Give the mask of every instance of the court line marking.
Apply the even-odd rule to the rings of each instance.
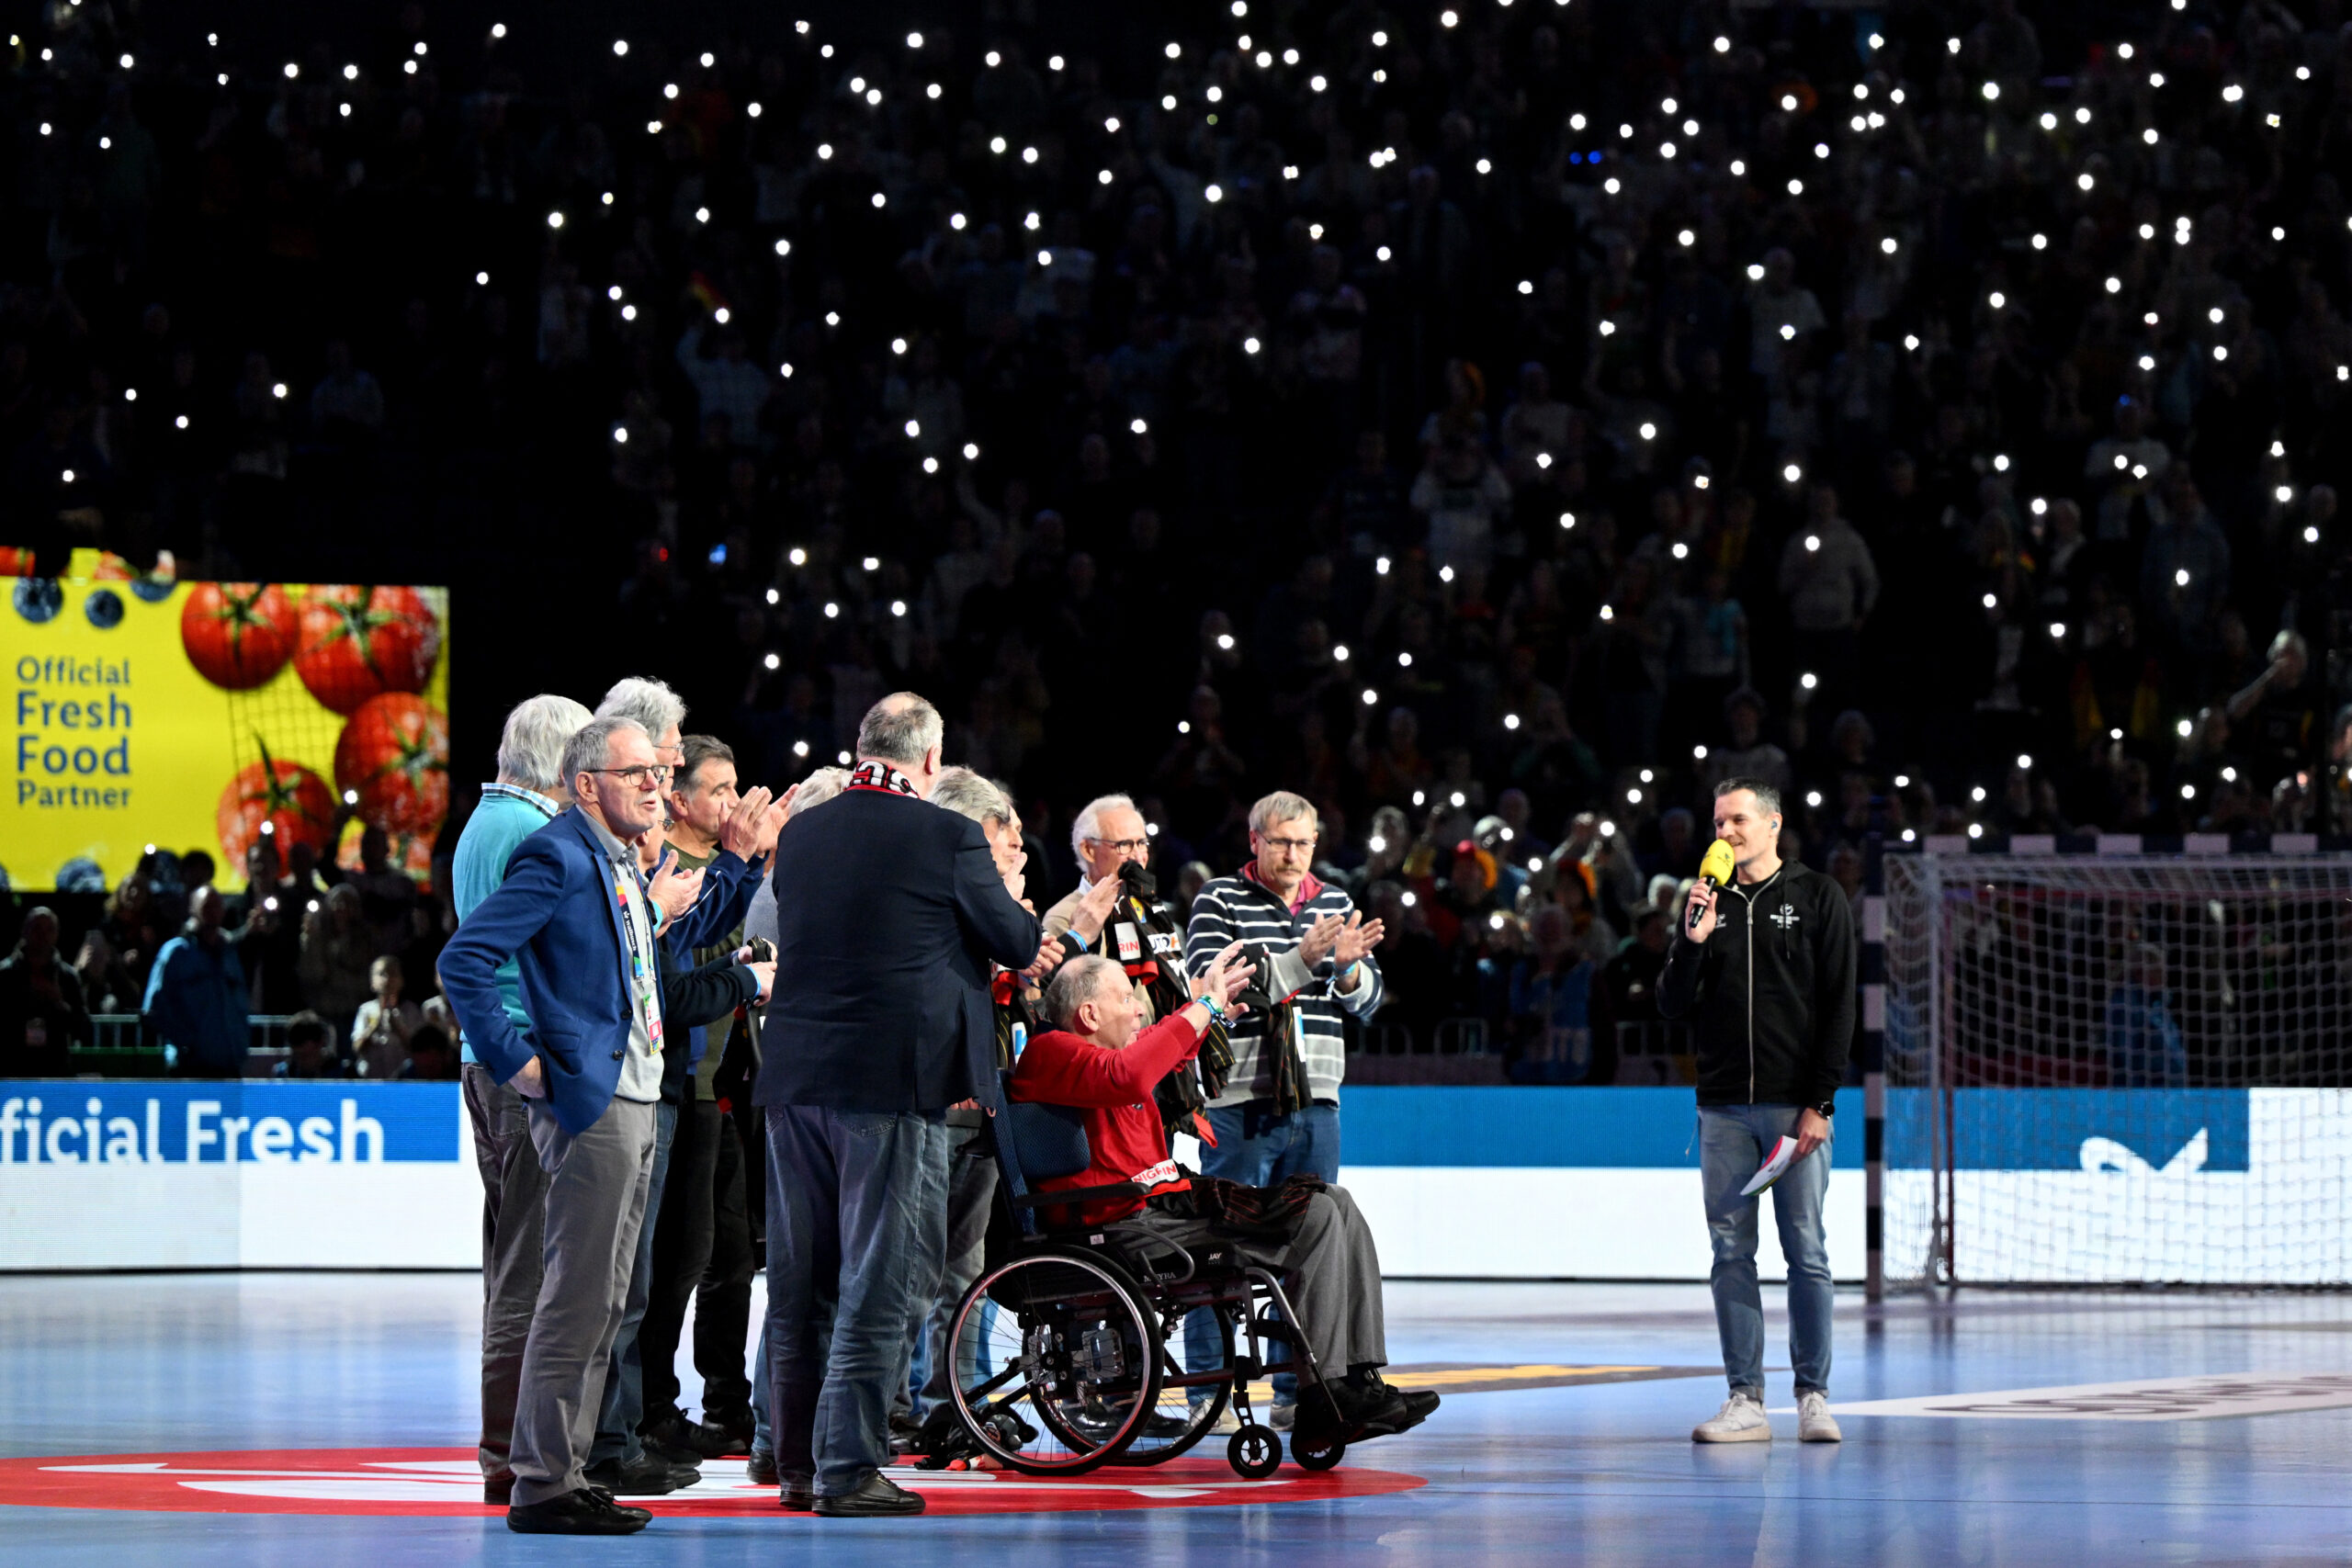
[[[1836,1416],[1869,1416],[2160,1422],[2212,1419],[2352,1406],[2352,1371],[2191,1376],[2042,1388],[1946,1394],[1832,1404]]]

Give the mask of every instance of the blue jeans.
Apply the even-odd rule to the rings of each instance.
[[[1340,1116],[1337,1105],[1312,1102],[1290,1113],[1272,1113],[1260,1101],[1251,1104],[1207,1110],[1204,1114],[1217,1141],[1214,1146],[1203,1142],[1200,1155],[1203,1174],[1247,1185],[1271,1188],[1295,1173],[1312,1173],[1337,1187],[1340,1162]],[[1216,1362],[1218,1351],[1213,1321],[1205,1311],[1191,1314],[1185,1327],[1185,1358],[1188,1370],[1203,1370]],[[1276,1404],[1294,1404],[1298,1394],[1296,1375],[1283,1372],[1271,1379]],[[1326,1369],[1334,1378],[1348,1371],[1345,1367]]]
[[[1711,1282],[1727,1376],[1732,1391],[1763,1394],[1764,1325],[1757,1269],[1758,1213],[1762,1193],[1743,1199],[1739,1194],[1781,1136],[1794,1135],[1802,1108],[1781,1105],[1701,1106],[1700,1142],[1702,1187],[1713,1256]],[[1823,1205],[1831,1169],[1831,1145],[1792,1166],[1770,1190],[1781,1247],[1788,1268],[1791,1353],[1797,1392],[1827,1391],[1830,1365],[1834,1289],[1826,1251]]]
[[[678,1108],[664,1101],[657,1107],[656,1135],[644,1221],[639,1230],[622,1321],[616,1337],[605,1382],[595,1438],[587,1461],[592,1465],[613,1460],[633,1464],[644,1450],[638,1428],[644,1415],[642,1365],[639,1344],[639,1331],[647,1309],[652,1275],[651,1256],[658,1215],[677,1122]]]
[[[804,1106],[769,1106],[766,1111],[768,1217],[768,1309],[763,1341],[770,1380],[770,1441],[780,1473],[813,1476],[818,1496],[840,1496],[854,1491],[888,1461],[888,1416],[894,1389],[906,1376],[911,1317],[927,1307],[944,1265],[946,1237],[948,1133],[940,1112],[854,1112]]]

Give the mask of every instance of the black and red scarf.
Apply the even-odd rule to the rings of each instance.
[[[912,780],[882,760],[869,759],[859,761],[851,772],[850,781],[843,788],[850,790],[866,790],[916,798],[922,798]]]

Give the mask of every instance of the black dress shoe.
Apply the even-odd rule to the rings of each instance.
[[[812,1510],[821,1517],[895,1517],[919,1515],[925,1511],[925,1500],[918,1494],[902,1489],[878,1472],[870,1472],[856,1490],[838,1495],[815,1497]]]
[[[539,1503],[510,1506],[506,1526],[514,1533],[610,1536],[633,1534],[644,1529],[652,1517],[649,1510],[617,1506],[585,1487]]]
[[[779,1476],[774,1452],[752,1450],[746,1459],[746,1479],[753,1484],[765,1486],[779,1484]]]
[[[698,1468],[673,1464],[648,1448],[633,1461],[608,1460],[587,1468],[585,1479],[616,1495],[662,1495],[695,1484],[701,1479]]]
[[[781,1478],[779,1483],[778,1506],[788,1510],[805,1512],[814,1511],[816,1507],[813,1475],[793,1475]]]
[[[487,1505],[503,1506],[511,1505],[514,1479],[511,1472],[500,1476],[485,1478],[484,1486],[484,1501]]]

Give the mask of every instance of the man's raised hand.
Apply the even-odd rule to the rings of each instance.
[[[1344,971],[1377,948],[1385,934],[1384,923],[1377,919],[1364,921],[1362,911],[1351,911],[1344,925],[1337,935],[1332,951],[1333,963],[1340,970]]]
[[[1121,894],[1123,884],[1114,875],[1099,881],[1081,897],[1072,918],[1070,929],[1091,946],[1100,935]]]
[[[672,846],[664,842],[650,882],[649,894],[669,920],[676,919],[692,908],[700,893],[704,877],[704,869],[683,870]]]
[[[1193,1001],[1203,1002],[1214,998],[1233,1017],[1248,1010],[1236,1004],[1233,998],[1249,984],[1253,967],[1246,962],[1237,962],[1242,953],[1242,943],[1237,940],[1218,953],[1211,961],[1206,970],[1193,979],[1191,987]]]

